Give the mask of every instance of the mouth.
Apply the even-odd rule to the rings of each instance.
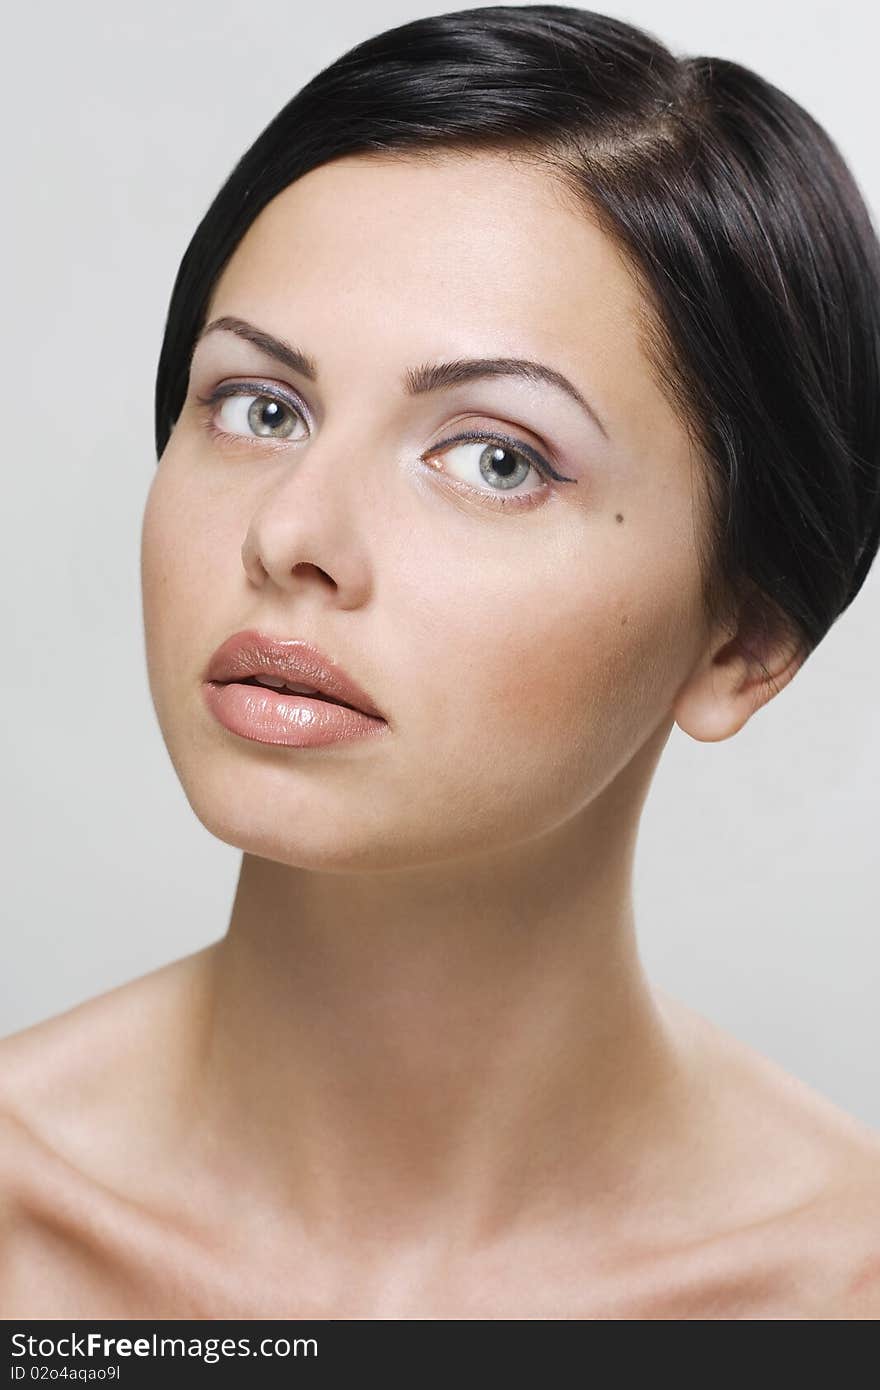
[[[252,676],[235,681],[219,681],[214,683],[221,685],[237,684],[256,687],[272,691],[279,694],[286,693],[303,695],[309,698],[340,706],[361,712],[358,707],[341,700],[336,700],[312,687],[268,678],[261,678]]]
[[[384,723],[388,722],[371,697],[344,668],[309,642],[298,639],[279,639],[252,629],[235,634],[222,643],[211,659],[204,675],[206,682],[217,686],[235,684],[257,687],[279,694],[297,694],[309,699],[340,706],[371,717]]]

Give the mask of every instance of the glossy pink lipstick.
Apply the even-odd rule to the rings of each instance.
[[[219,647],[209,662],[202,686],[207,707],[220,724],[241,737],[263,743],[301,747],[320,746],[386,733],[390,726],[369,695],[345,671],[307,641],[276,639],[252,629],[234,634]]]

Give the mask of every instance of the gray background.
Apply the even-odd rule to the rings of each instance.
[[[139,530],[153,469],[153,382],[170,290],[182,253],[199,219],[240,154],[303,82],[355,41],[443,6],[423,4],[188,3],[137,7],[113,2],[12,8],[4,25],[5,250],[2,715],[4,879],[0,941],[0,1034],[17,1030],[216,939],[225,932],[241,854],[207,834],[188,806],[161,739],[147,687],[139,589]],[[880,560],[859,597],[789,686],[732,740],[699,744],[674,727],[644,812],[636,870],[636,908],[644,959],[653,979],[874,1126],[880,1126],[877,879]],[[605,6],[605,11],[649,28],[678,52],[715,54],[748,64],[802,102],[839,143],[876,215],[880,200],[876,121],[878,19],[873,6],[742,1],[734,6],[666,0]]]

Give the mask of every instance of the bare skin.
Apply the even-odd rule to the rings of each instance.
[[[703,615],[694,535],[700,520],[699,464],[640,347],[638,289],[614,246],[535,169],[499,156],[432,163],[351,157],[313,172],[280,194],[254,223],[215,287],[208,318],[239,317],[302,347],[319,366],[313,383],[225,330],[197,345],[186,404],[158,468],[145,511],[142,555],[146,644],[151,690],[166,746],[194,812],[211,832],[244,852],[229,928],[216,944],[0,1043],[2,1246],[0,1301],[7,1317],[864,1318],[880,1312],[880,1136],[647,981],[638,953],[630,887],[639,816],[673,722],[700,741],[732,737],[773,693],[738,640]],[[229,633],[249,627],[313,641],[350,670],[388,716],[387,737],[329,749],[277,748],[242,739],[215,724],[201,701],[207,659]],[[233,379],[270,383],[302,403],[304,425],[284,442],[210,437],[196,396]],[[502,377],[408,398],[398,384],[404,369],[433,360],[485,355],[530,357],[562,370],[594,402],[608,437],[563,393],[545,383]],[[419,457],[459,428],[502,431],[539,449],[576,485],[527,477],[505,497],[534,492],[535,506],[495,506],[473,442],[443,450],[443,475]],[[779,692],[795,674],[801,656],[779,641],[761,652]],[[227,399],[218,426],[237,435],[246,412]]]
[[[880,1186],[877,1137],[793,1077],[660,991],[655,991],[701,1078],[694,1106],[702,1128],[685,1153],[678,1134],[652,1130],[652,1152],[630,1142],[619,1171],[612,1171],[613,1153],[586,1201],[575,1199],[561,1177],[545,1195],[545,1206],[490,1232],[463,1231],[458,1210],[449,1227],[392,1202],[385,1236],[352,1238],[314,1222],[260,1185],[262,1151],[246,1125],[237,1138],[252,1154],[237,1171],[220,1142],[210,1154],[197,1134],[199,1097],[182,1076],[180,1062],[205,1024],[216,945],[3,1041],[3,1258],[0,1262],[0,1304],[6,1317],[300,1318],[874,1319],[880,1310]]]

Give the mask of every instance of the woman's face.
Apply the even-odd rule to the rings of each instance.
[[[216,285],[205,323],[228,315],[295,346],[315,364],[312,381],[226,328],[206,333],[195,348],[186,401],[148,492],[142,535],[143,602],[150,687],[166,746],[192,808],[212,834],[253,854],[296,866],[386,867],[470,856],[542,835],[589,806],[658,734],[668,737],[676,695],[706,643],[696,545],[701,518],[697,473],[685,433],[654,382],[638,341],[639,293],[613,243],[559,195],[547,172],[501,156],[479,155],[434,162],[350,156],[312,171],[278,195],[252,224]],[[248,628],[313,643],[354,677],[389,720],[383,736],[320,747],[286,747],[247,740],[220,725],[204,704],[202,682],[212,652],[231,634]],[[412,393],[406,380],[428,365],[474,358],[528,359],[565,375],[599,418],[550,381],[505,373],[462,379]],[[282,402],[272,436],[254,432],[251,405],[267,391]],[[242,383],[242,392],[209,408],[198,402],[221,384]],[[573,482],[542,476],[539,459]],[[486,438],[446,444],[464,430]]]

